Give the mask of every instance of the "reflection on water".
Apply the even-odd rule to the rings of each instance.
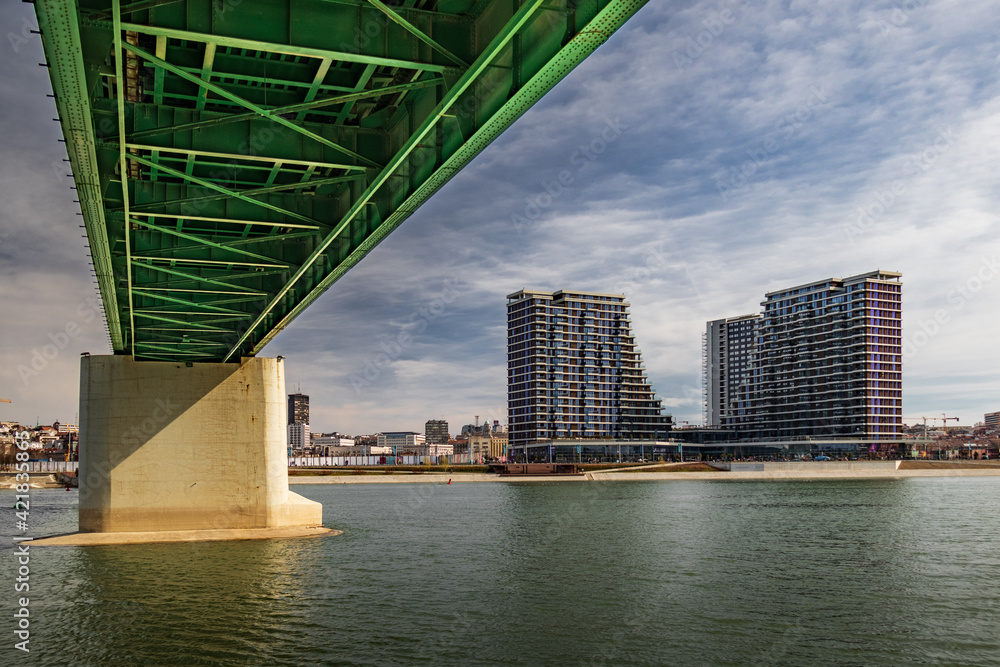
[[[114,664],[117,656],[125,655],[141,663],[191,664],[198,661],[219,662],[273,656],[270,646],[285,636],[313,630],[312,613],[304,594],[307,583],[297,570],[315,571],[322,558],[322,545],[315,540],[224,543],[138,545],[133,548],[100,547],[81,549],[75,567],[89,576],[76,582],[72,589],[79,621],[70,634],[71,642],[97,663]]]
[[[994,575],[1000,562],[1000,478],[792,482],[660,482],[306,486],[295,490],[324,504],[327,524],[345,530],[342,536],[303,540],[32,549],[32,662],[39,664],[148,665],[405,664],[419,662],[458,664],[895,664],[906,662],[1000,665],[1000,642],[995,631],[1000,587]],[[31,498],[38,534],[73,530],[75,493],[36,490]]]

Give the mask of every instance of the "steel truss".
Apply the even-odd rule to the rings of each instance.
[[[644,4],[647,0],[139,0],[35,0],[40,30],[114,351],[147,360],[234,361],[256,353]]]

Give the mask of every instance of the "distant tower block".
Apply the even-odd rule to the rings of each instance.
[[[287,409],[288,419],[288,424],[309,424],[309,396],[301,393],[288,394],[288,405]]]
[[[91,356],[81,358],[80,410],[79,527],[83,532],[114,532],[304,527],[322,525],[322,506],[288,491],[285,396],[283,362],[268,358],[245,358],[239,363],[212,363],[136,362],[129,355]]]
[[[425,424],[425,438],[427,443],[432,444],[448,444],[450,438],[448,421],[443,420],[428,420]]]

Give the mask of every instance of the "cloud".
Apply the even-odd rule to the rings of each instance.
[[[707,320],[757,311],[766,290],[881,268],[904,272],[904,334],[911,338],[942,309],[949,318],[904,364],[904,415],[955,411],[969,424],[998,407],[994,332],[1000,297],[1000,278],[987,280],[959,304],[956,296],[999,251],[995,157],[1000,151],[1000,86],[997,79],[999,17],[988,2],[882,4],[723,2],[649,3],[644,9],[283,332],[266,352],[285,355],[288,381],[312,396],[314,429],[362,433],[393,429],[422,431],[424,420],[443,417],[459,427],[476,416],[502,414],[506,401],[505,295],[523,287],[626,292],[651,382],[678,420],[700,422],[700,336]],[[0,87],[16,104],[1,111],[0,193],[5,204],[0,272],[25,278],[2,293],[7,308],[32,301],[16,325],[4,324],[4,361],[23,359],[87,295],[85,258],[77,240],[72,195],[51,173],[63,156],[48,116],[47,82],[35,51],[13,57]],[[59,415],[73,409],[71,388],[52,395]],[[3,20],[13,26],[27,9],[3,7]],[[368,363],[379,372],[358,390]],[[449,280],[455,294],[443,303]]]

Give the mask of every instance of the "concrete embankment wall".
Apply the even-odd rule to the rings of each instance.
[[[417,483],[426,483],[447,485],[450,479],[453,483],[476,482],[498,482],[510,480],[492,473],[458,473],[454,474],[440,473],[430,473],[428,474],[373,474],[351,475],[297,475],[289,477],[289,485],[330,484],[350,484]],[[547,480],[553,478],[529,477],[523,479],[542,479]]]
[[[735,462],[709,463],[713,467],[722,470],[734,472],[814,472],[823,473],[835,471],[844,471],[885,472],[898,470],[900,461],[796,461],[794,462]]]

